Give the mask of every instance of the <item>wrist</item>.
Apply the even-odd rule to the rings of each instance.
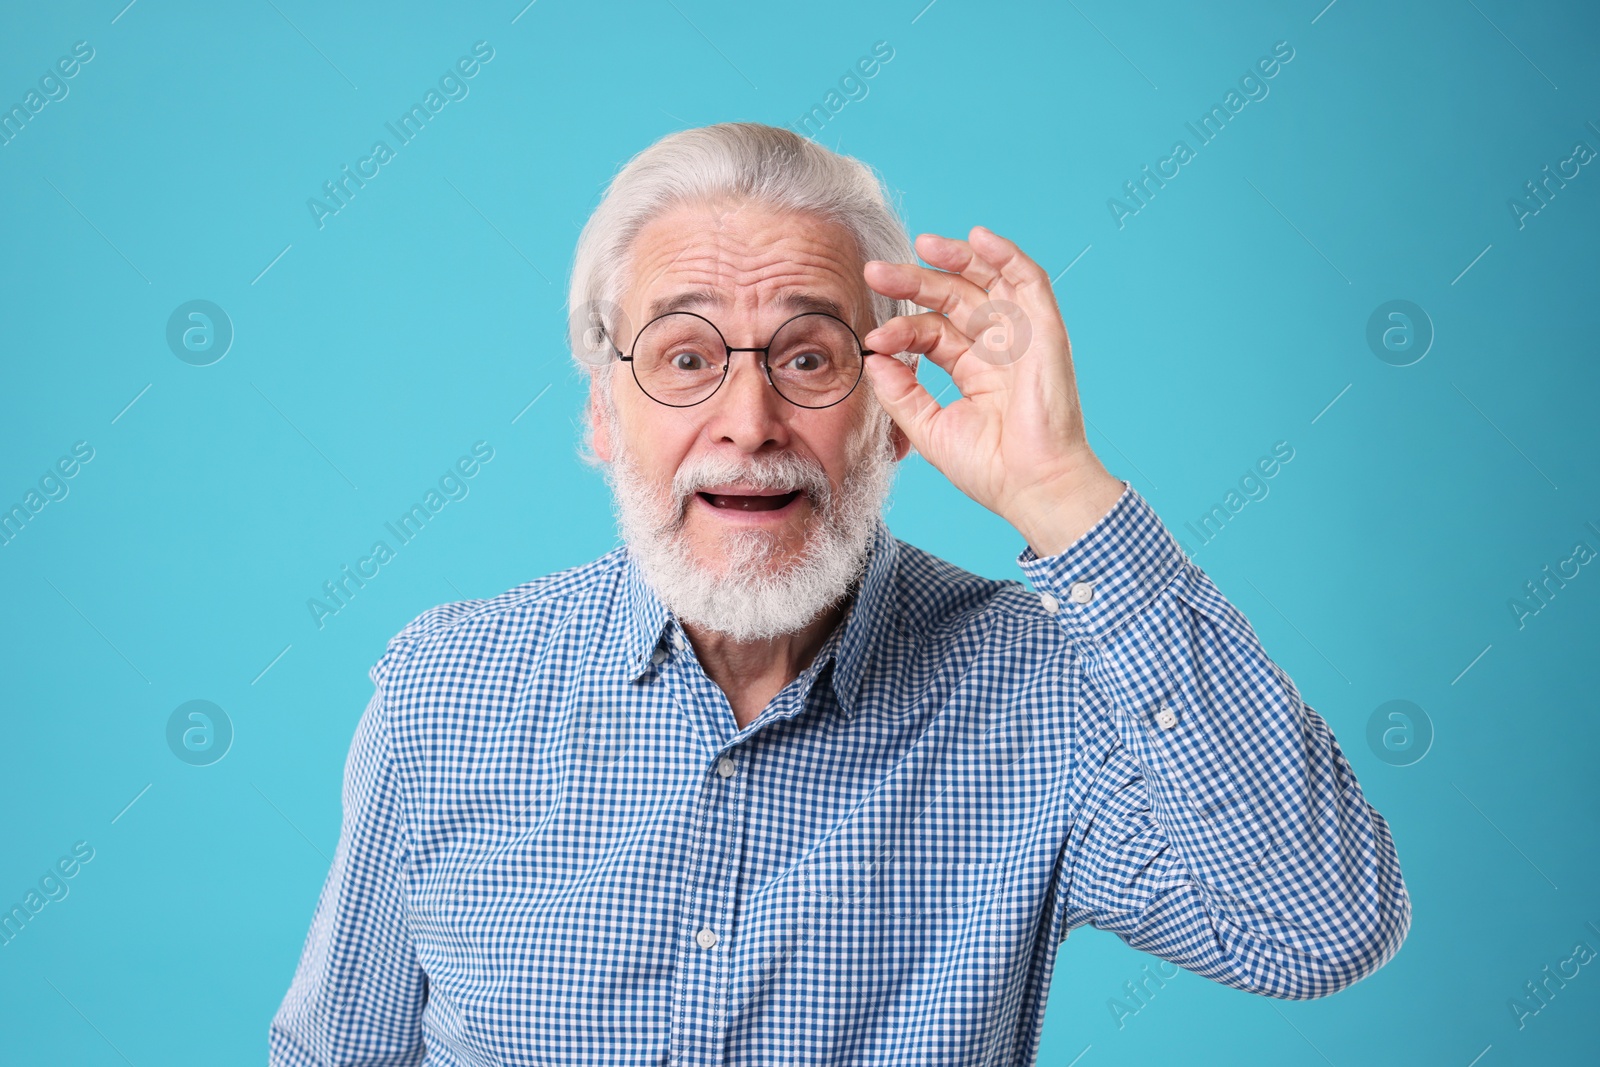
[[[1096,462],[1093,469],[1077,476],[1039,485],[1008,519],[1039,558],[1056,555],[1068,549],[1112,510],[1127,489],[1126,483],[1112,475]]]

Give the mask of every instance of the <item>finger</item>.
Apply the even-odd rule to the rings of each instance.
[[[932,312],[909,316],[899,316],[874,329],[863,338],[863,344],[876,352],[890,353],[911,352],[926,354],[930,360],[952,375],[956,361],[970,349],[973,339],[962,332],[944,315]]]
[[[1038,313],[1001,297],[978,291],[982,301],[971,306],[965,298],[944,302],[949,314],[937,311],[891,319],[862,339],[868,348],[891,353],[907,351],[925,353],[944,370],[954,375],[956,362],[965,353],[972,353],[991,365],[1008,365],[1022,358],[1036,333],[1033,322]],[[944,274],[942,278],[957,278],[951,274]]]
[[[1028,256],[1013,242],[982,226],[975,226],[964,244],[973,254],[981,269],[969,265],[964,273],[987,277],[991,271],[995,275],[990,287],[992,292],[1009,294],[1017,303],[1011,304],[998,296],[985,311],[998,309],[1018,332],[1053,338],[1068,349],[1067,359],[1070,368],[1070,345],[1048,272]],[[1026,340],[1021,346],[1011,345],[1004,350],[1003,363],[1019,356],[1026,345]],[[983,325],[974,320],[965,331],[976,338]]]
[[[900,427],[919,454],[930,459],[927,448],[930,437],[930,425],[942,410],[933,396],[918,382],[914,370],[892,355],[877,353],[867,357],[866,368],[875,396],[894,422]]]
[[[943,270],[959,274],[984,290],[989,290],[1001,276],[998,269],[977,255],[967,241],[931,234],[920,234],[916,240],[917,254],[930,264]]]
[[[922,307],[937,311],[963,322],[969,320],[978,307],[988,299],[988,293],[958,274],[909,264],[899,264],[873,260],[865,264],[863,273],[868,285],[875,291],[895,299],[910,300]]]
[[[981,226],[975,226],[969,236],[969,247],[986,265],[987,269],[992,270],[1020,292],[1036,293],[1041,291],[1054,300],[1048,273],[1027,255],[1013,242]]]

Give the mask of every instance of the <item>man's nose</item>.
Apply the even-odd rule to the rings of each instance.
[[[721,386],[707,402],[713,409],[708,427],[715,439],[728,441],[748,451],[758,450],[769,442],[783,443],[787,402],[781,398],[767,380],[761,351],[736,351],[731,354],[726,376]]]

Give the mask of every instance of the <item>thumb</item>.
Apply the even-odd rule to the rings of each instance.
[[[942,409],[927,389],[920,384],[913,369],[900,360],[887,354],[876,353],[867,357],[866,368],[875,395],[885,410],[906,435],[914,449],[926,458],[930,424]]]

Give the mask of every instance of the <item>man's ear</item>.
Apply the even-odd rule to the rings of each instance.
[[[898,424],[891,423],[890,436],[895,455],[896,462],[903,461],[908,454],[911,446],[909,439]]]

